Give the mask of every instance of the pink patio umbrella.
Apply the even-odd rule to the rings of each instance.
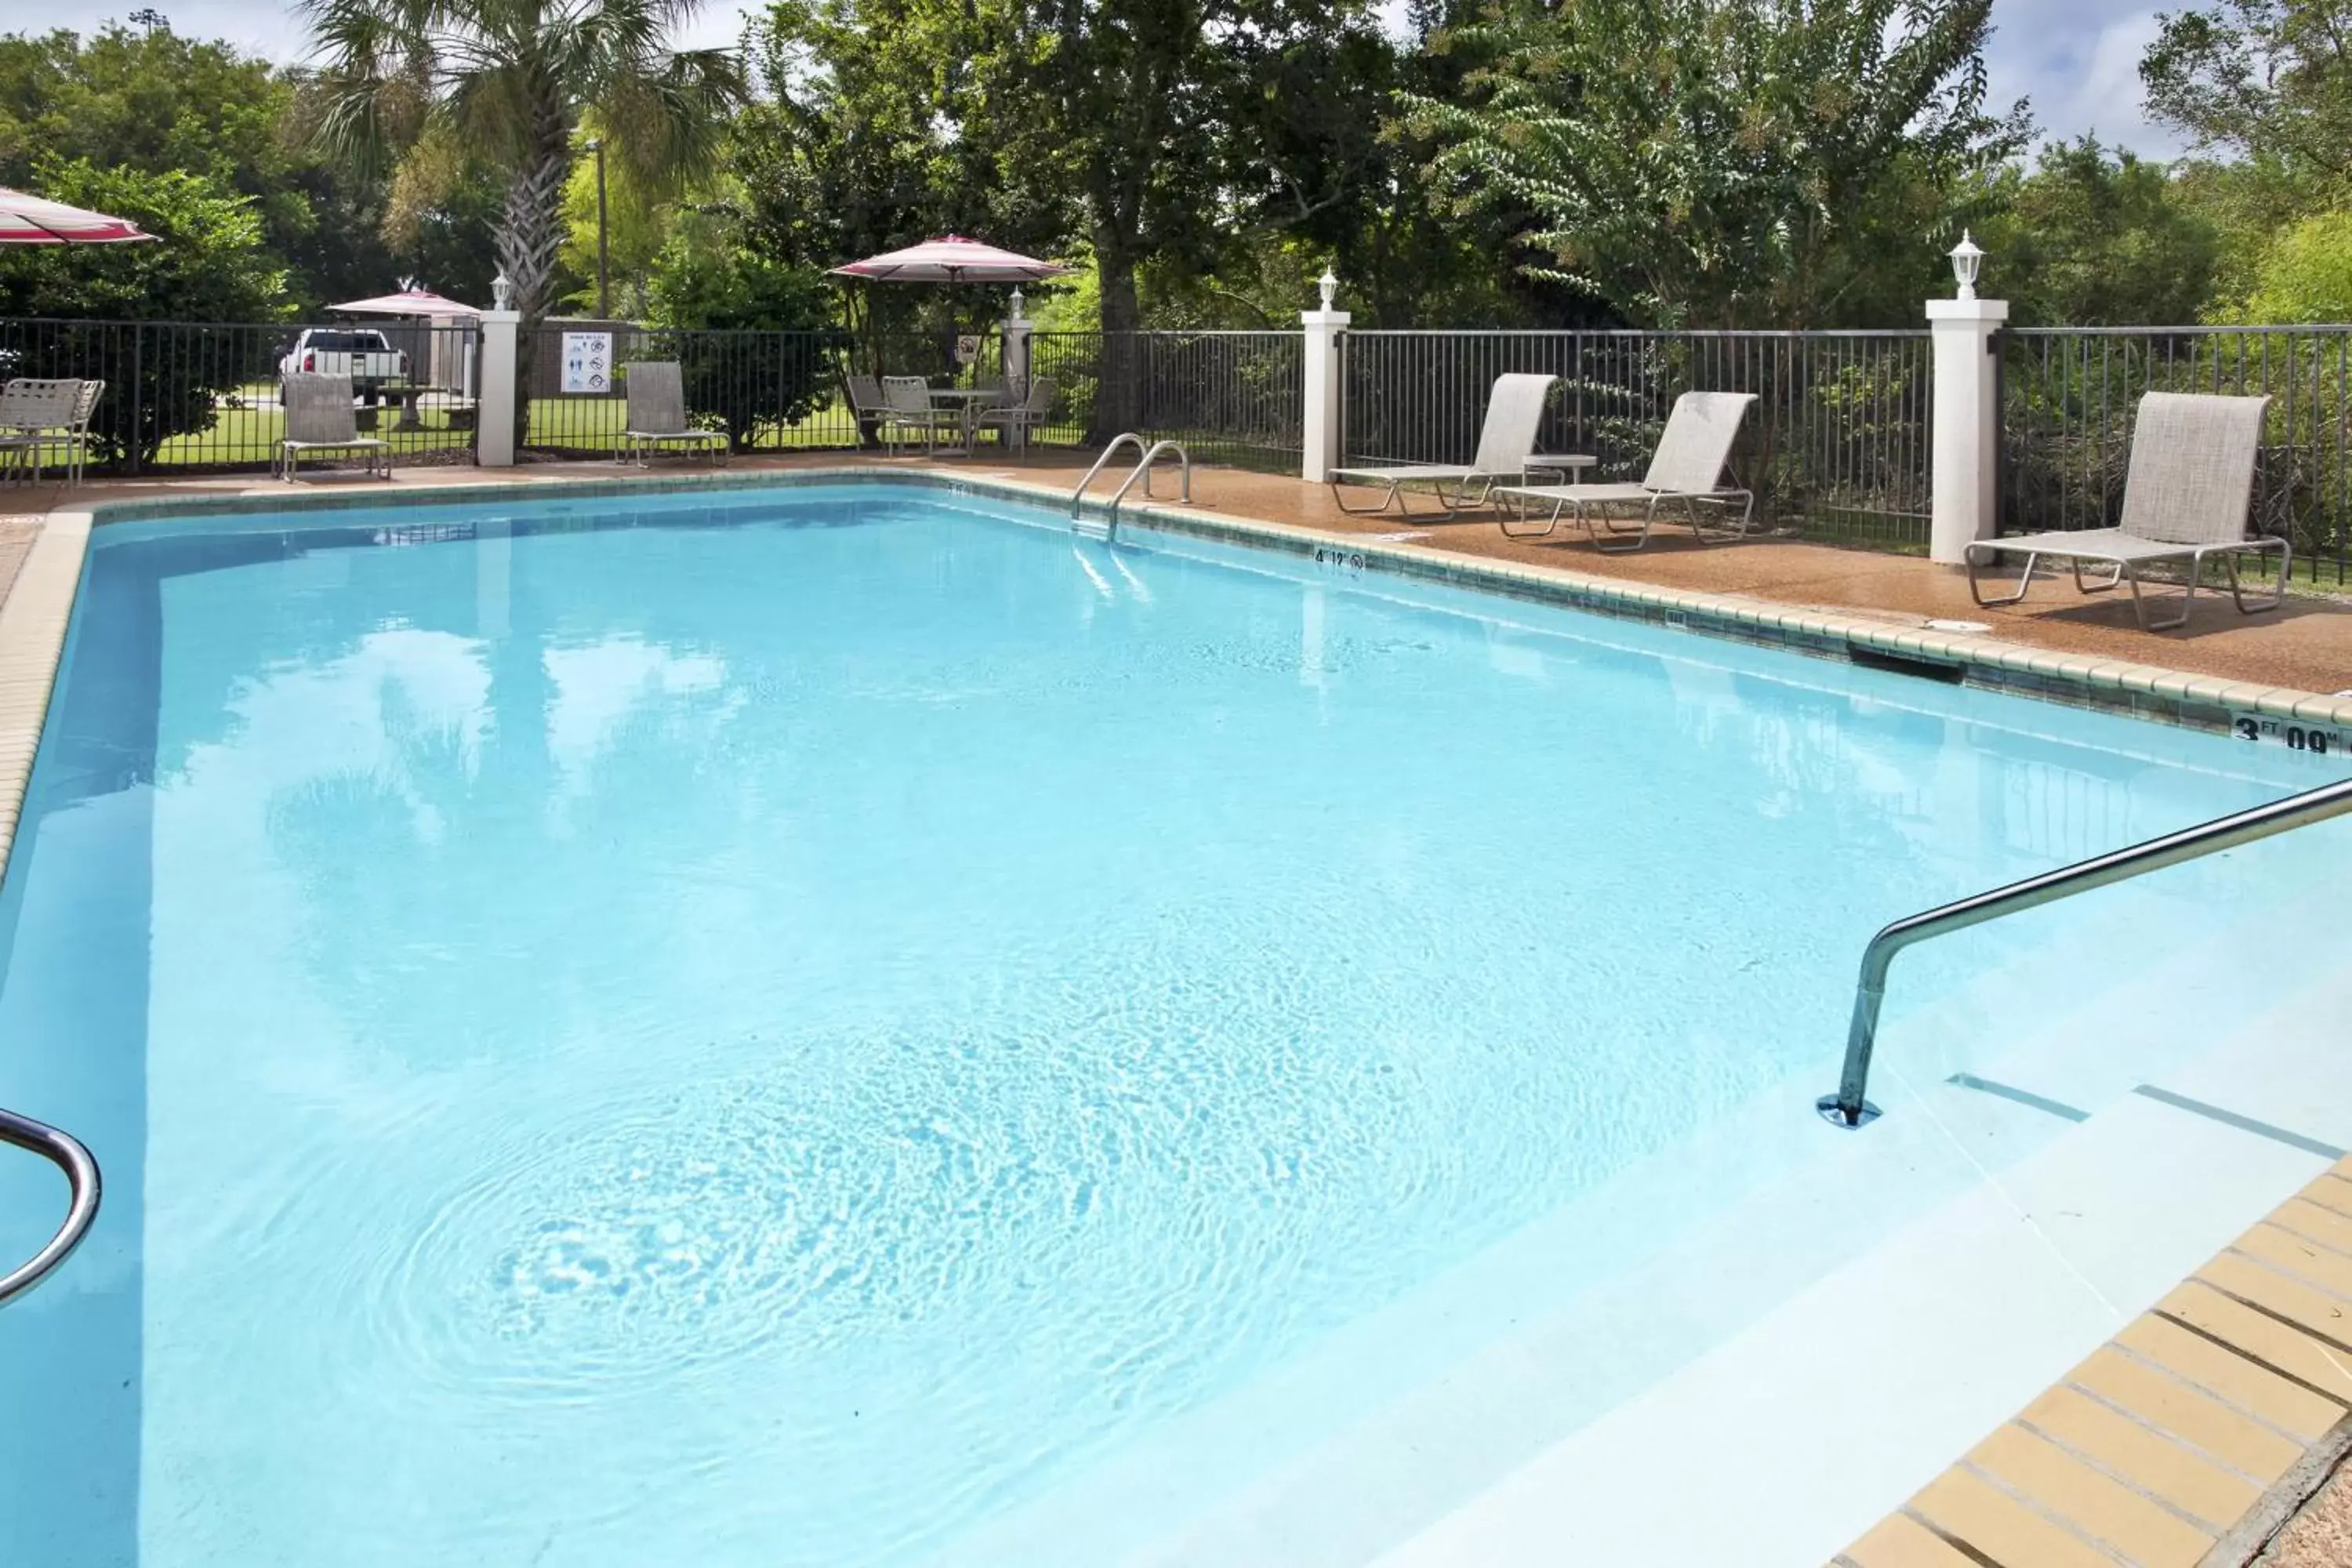
[[[478,319],[481,313],[478,308],[456,301],[428,290],[411,288],[395,293],[332,305],[327,308],[334,313],[366,314],[436,319]]]
[[[831,268],[832,274],[878,281],[954,283],[1027,283],[1068,273],[1073,268],[1012,252],[962,237],[949,234],[908,247]]]
[[[0,186],[0,244],[40,245],[101,244],[154,240],[155,237],[143,233],[127,220],[71,206]]]

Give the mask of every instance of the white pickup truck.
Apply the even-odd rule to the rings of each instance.
[[[407,354],[394,350],[382,332],[365,329],[310,329],[303,331],[278,363],[280,377],[294,374],[349,374],[356,391],[371,397],[387,384],[404,384],[408,379]]]

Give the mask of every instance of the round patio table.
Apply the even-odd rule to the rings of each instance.
[[[958,455],[971,456],[974,448],[974,416],[976,407],[981,404],[995,400],[1001,395],[993,390],[972,388],[934,388],[929,390],[929,396],[935,405],[959,405],[960,447],[950,449]]]

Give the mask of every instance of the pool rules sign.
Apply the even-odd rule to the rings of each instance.
[[[612,333],[591,331],[568,331],[562,334],[562,391],[567,395],[601,395],[611,391],[612,360]]]

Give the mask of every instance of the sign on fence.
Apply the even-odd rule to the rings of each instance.
[[[566,394],[606,394],[611,388],[613,333],[599,331],[566,331],[562,337],[562,391]]]

